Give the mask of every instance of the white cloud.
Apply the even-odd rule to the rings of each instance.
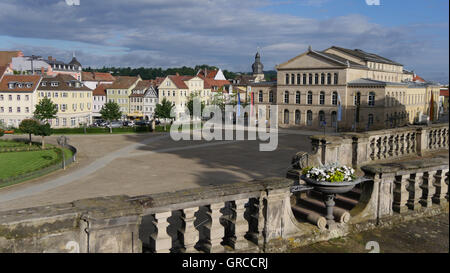
[[[281,63],[301,53],[310,44],[316,49],[324,49],[332,45],[365,49],[407,64],[408,68],[416,63],[431,67],[431,63],[417,53],[422,49],[429,59],[431,52],[441,53],[445,45],[432,51],[426,51],[427,47],[432,49],[434,45],[414,35],[418,28],[398,27],[386,27],[371,22],[369,18],[356,14],[351,14],[322,20],[260,11],[260,7],[277,4],[291,4],[288,2],[272,2],[268,0],[245,1],[239,0],[181,0],[175,1],[153,0],[109,0],[81,1],[79,6],[68,7],[63,0],[44,1],[34,0],[5,0],[0,3],[0,27],[0,35],[41,39],[52,39],[69,42],[54,44],[55,52],[71,52],[70,42],[76,43],[91,44],[94,49],[77,47],[77,55],[83,64],[94,66],[112,65],[119,66],[172,66],[193,65],[206,63],[237,71],[249,71],[257,45],[262,48],[262,60],[267,70],[273,69],[275,63]],[[320,6],[328,0],[308,0],[300,4]],[[448,72],[448,61],[442,59],[432,65],[442,67]],[[23,48],[37,48],[38,44],[23,43]],[[98,48],[104,48],[104,53],[98,53]],[[58,55],[51,51],[43,55]]]

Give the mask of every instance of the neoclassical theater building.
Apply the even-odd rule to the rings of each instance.
[[[249,90],[253,91],[254,105],[266,106],[266,118],[259,113],[258,119],[269,119],[269,106],[278,105],[278,120],[280,128],[295,127],[316,129],[325,127],[336,128],[340,130],[371,130],[396,127],[411,123],[430,113],[431,97],[433,93],[434,106],[433,117],[437,117],[438,109],[439,85],[422,81],[415,81],[414,73],[404,69],[403,65],[381,56],[358,49],[349,49],[334,46],[322,51],[317,51],[309,47],[307,51],[275,67],[277,71],[277,80],[273,82],[257,81],[251,83]],[[342,110],[341,121],[337,119],[339,102]]]

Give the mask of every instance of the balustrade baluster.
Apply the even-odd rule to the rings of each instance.
[[[196,245],[199,239],[199,232],[196,228],[194,222],[196,218],[195,213],[200,209],[196,208],[184,208],[183,211],[182,219],[184,222],[184,226],[181,232],[183,233],[185,252],[189,253],[193,253],[198,252],[196,248],[195,250],[195,245]]]
[[[423,181],[421,186],[423,194],[422,195],[420,202],[423,207],[427,207],[427,208],[432,206],[432,198],[435,193],[435,188],[433,184],[434,176],[435,172],[437,171],[429,171],[431,172],[426,172],[423,177]]]
[[[370,150],[370,158],[371,160],[375,160],[376,156],[376,143],[374,138],[372,138],[369,143],[371,144],[369,144]]]
[[[410,209],[415,211],[420,209],[421,208],[421,204],[419,203],[420,199],[422,196],[422,190],[420,187],[420,183],[422,182],[423,178],[423,173],[418,173],[414,174],[411,174],[409,180],[409,184],[407,188],[407,189],[409,193],[409,197],[407,203],[407,207]]]
[[[169,235],[167,231],[167,228],[169,224],[166,220],[171,216],[171,212],[164,212],[162,213],[157,213],[154,215],[155,221],[153,222],[156,227],[156,233],[152,234],[151,239],[153,239],[154,243],[154,249],[156,253],[169,253],[172,246],[172,239]]]
[[[407,190],[407,187],[409,183],[409,175],[404,175],[400,176],[396,176],[394,182],[394,191],[393,210],[396,212],[403,213],[405,212],[409,209],[406,205],[408,200],[409,194]]]
[[[399,148],[400,152],[400,155],[404,155],[406,154],[405,149],[405,134],[401,134],[400,137],[400,150]]]
[[[444,205],[446,202],[446,196],[448,192],[448,186],[445,182],[445,177],[443,177],[448,170],[438,170],[435,175],[434,178],[434,182],[433,184],[435,188],[435,193],[432,199],[433,203],[439,204],[440,205]]]
[[[233,248],[237,250],[242,249],[248,248],[250,246],[248,241],[245,237],[249,229],[249,225],[247,221],[244,217],[244,214],[246,210],[245,205],[248,201],[248,199],[243,199],[239,200],[236,200],[235,203],[235,209],[234,207],[236,218],[234,221],[235,229],[235,240]]]
[[[225,234],[225,230],[223,226],[222,226],[220,222],[220,218],[223,214],[219,211],[224,207],[224,203],[216,203],[209,205],[210,209],[208,213],[210,215],[211,219],[211,223],[205,226],[210,229],[210,241],[211,245],[210,252],[212,253],[223,252],[224,248],[221,244]]]

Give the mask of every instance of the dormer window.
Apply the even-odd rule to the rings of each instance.
[[[57,82],[51,82],[51,85],[52,87],[56,87],[60,84]]]
[[[9,89],[13,89],[15,85],[15,83],[9,83],[8,86]]]
[[[18,88],[22,88],[23,86],[23,84],[21,83],[19,83],[17,84]]]
[[[30,83],[28,83],[26,84],[27,88],[31,88],[32,84]]]
[[[43,82],[42,81],[41,86],[46,86],[47,84],[47,82]]]

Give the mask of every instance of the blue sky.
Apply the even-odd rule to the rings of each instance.
[[[449,0],[379,0],[380,5],[367,5],[365,0],[177,0],[170,1],[156,0],[80,0],[80,6],[68,6],[64,0],[2,0],[0,4],[0,50],[22,49],[26,55],[37,54],[45,57],[50,56],[69,61],[73,51],[84,66],[100,67],[104,66],[157,67],[192,66],[205,63],[234,71],[249,71],[257,47],[261,48],[262,60],[266,70],[273,70],[274,66],[304,52],[309,45],[319,51],[334,45],[351,48],[360,48],[395,60],[429,80],[448,83],[449,63]]]

